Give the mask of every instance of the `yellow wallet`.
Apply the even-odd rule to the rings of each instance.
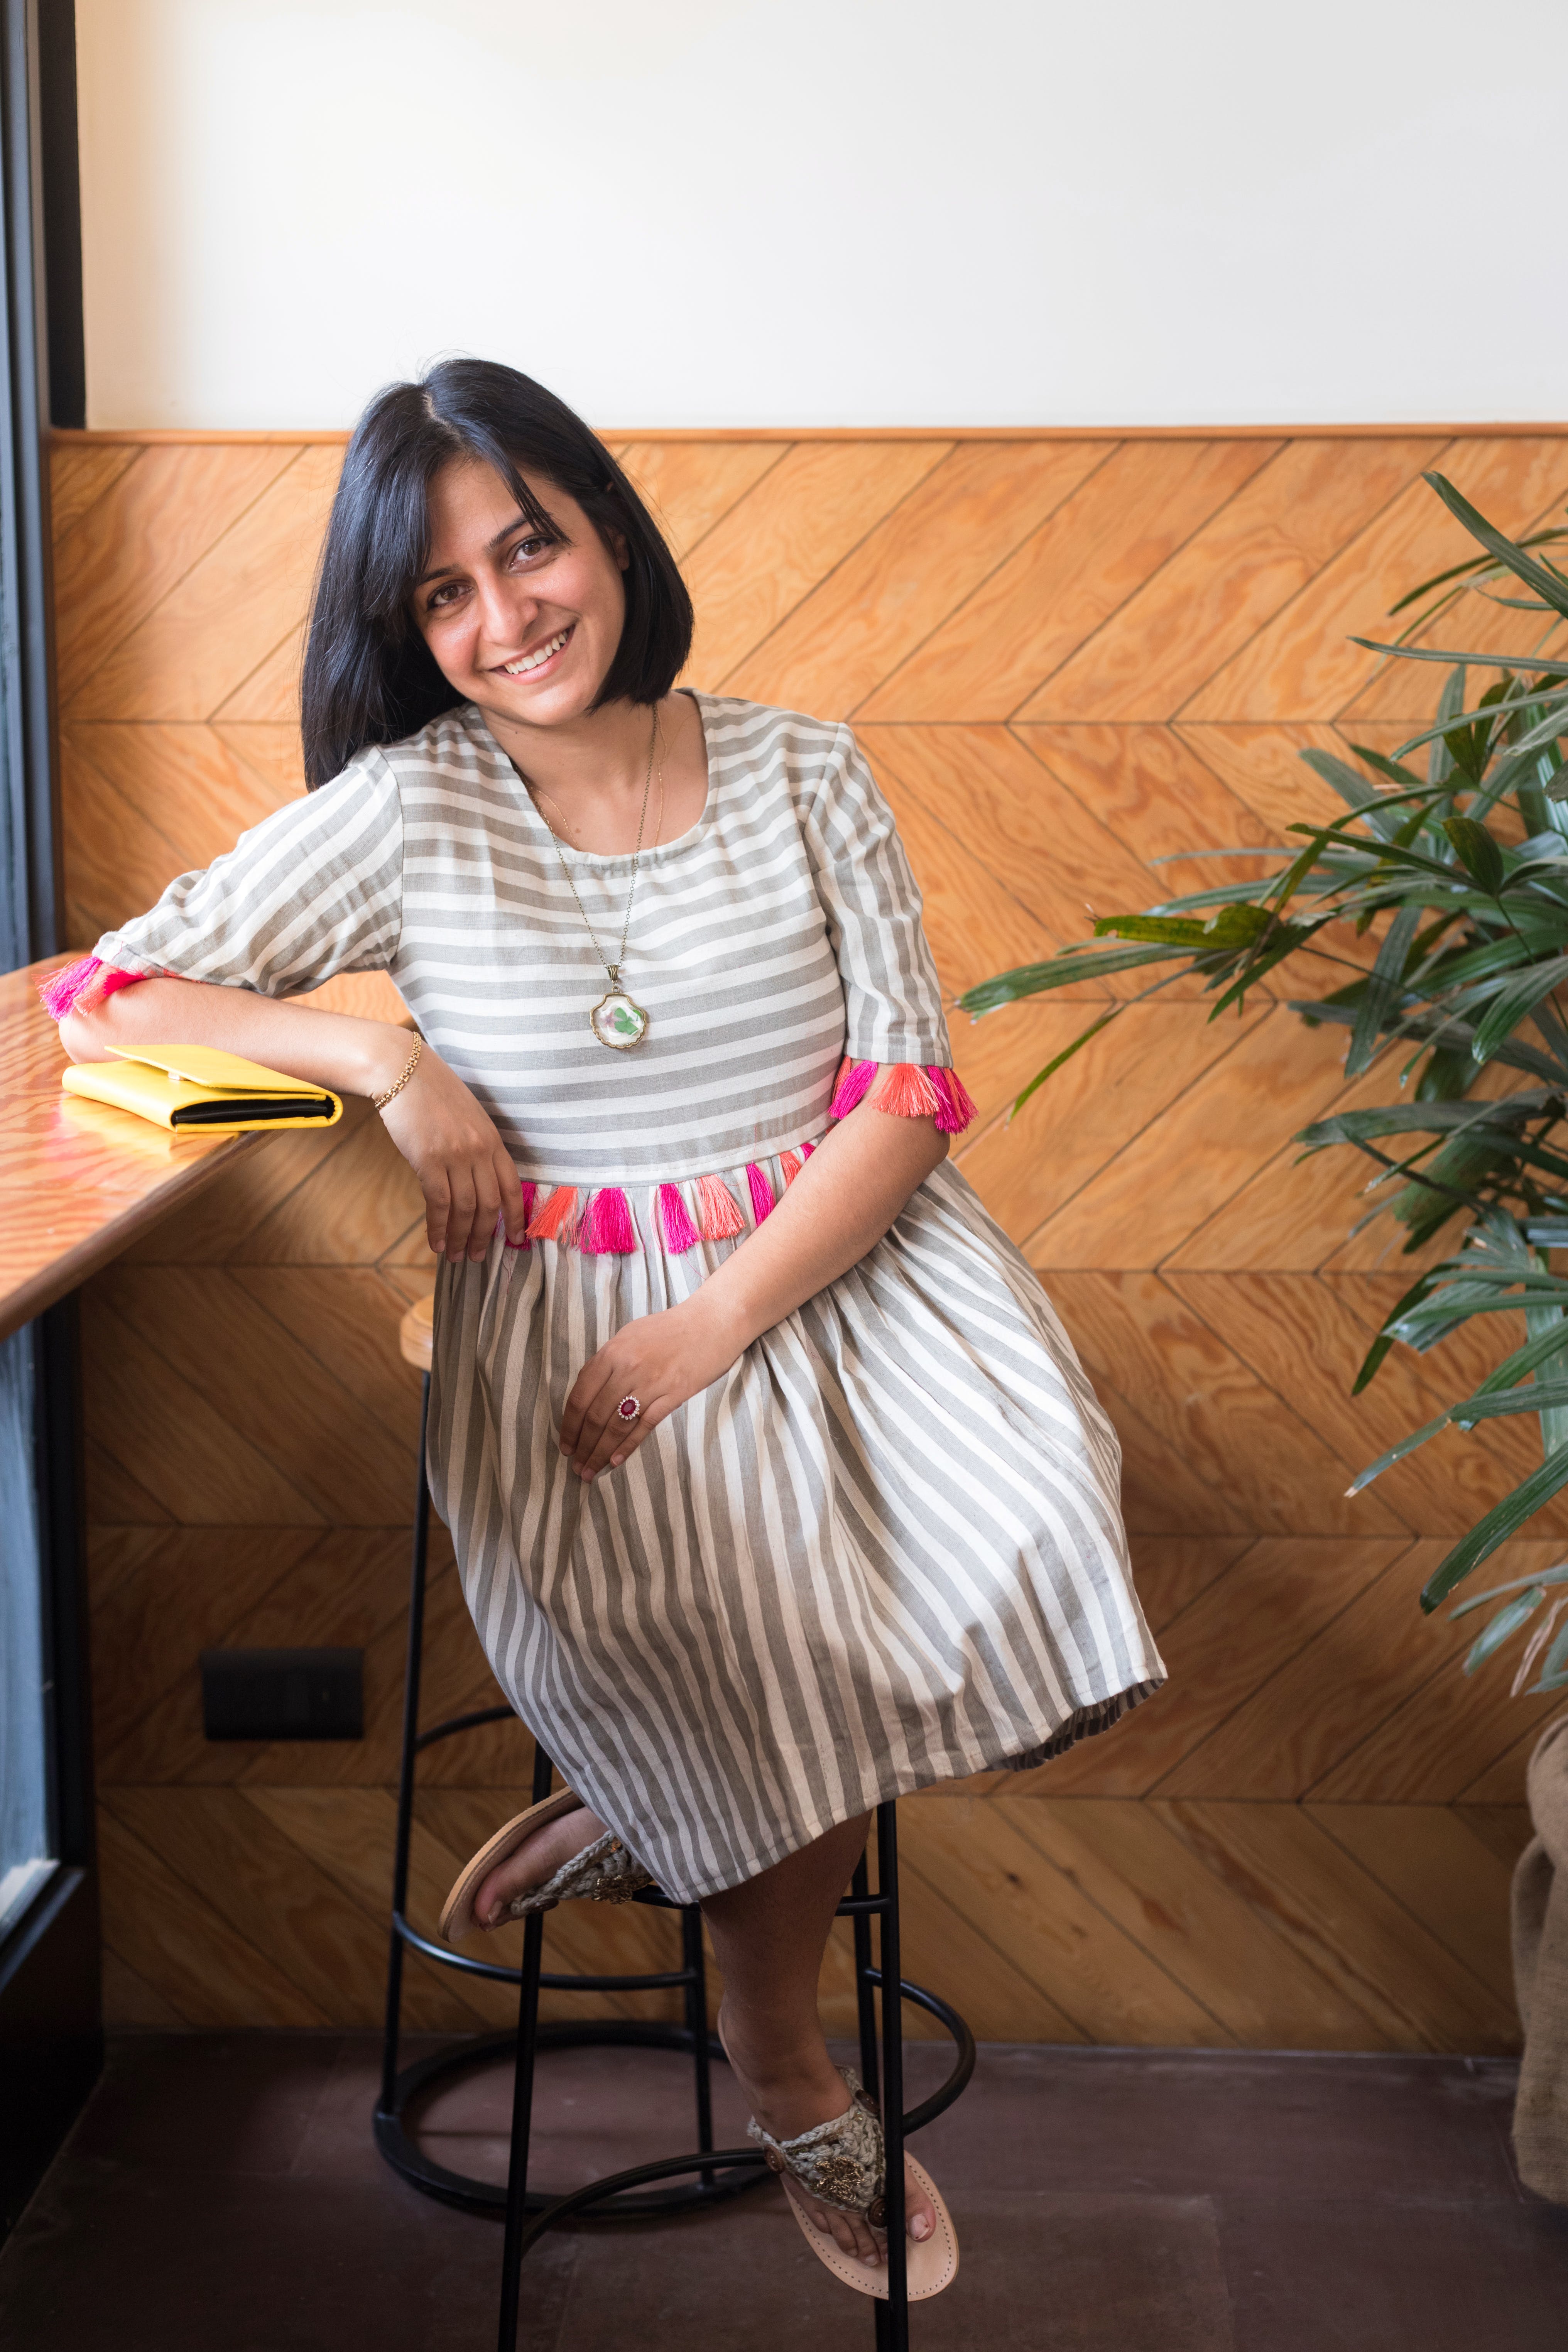
[[[342,1104],[339,1097],[218,1049],[193,1045],[151,1045],[131,1051],[113,1049],[113,1061],[70,1066],[61,1079],[67,1091],[120,1108],[167,1129],[221,1134],[264,1129],[330,1126],[342,1117]]]

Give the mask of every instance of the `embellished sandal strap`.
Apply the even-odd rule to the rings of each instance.
[[[642,1889],[655,1884],[654,1880],[615,1833],[607,1830],[539,1886],[516,1898],[510,1906],[510,1916],[518,1917],[568,1899],[586,1899],[615,1903],[626,1902]]]
[[[847,2113],[784,2140],[776,2138],[753,2119],[747,2125],[748,2137],[763,2148],[770,2170],[793,2174],[818,2202],[839,2210],[862,2214],[876,2227],[885,2221],[885,2155],[882,2127],[853,2069],[839,2069],[852,2101]]]

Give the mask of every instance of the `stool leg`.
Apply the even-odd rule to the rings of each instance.
[[[526,2224],[526,2200],[544,1914],[536,1912],[526,1916],[515,2063],[498,2341],[499,2352],[515,2352],[519,2313],[522,2233]],[[538,1803],[550,1794],[554,1768],[549,1756],[537,1742],[531,1801]]]
[[[395,1867],[392,1908],[398,1918],[405,1910],[416,1774],[430,1501],[426,1470],[426,1443],[431,1379],[424,1377],[420,1421],[398,1795],[395,1843]],[[400,2038],[400,2011],[405,1950],[403,1940],[395,1923],[390,1938],[381,2096],[381,2111],[389,2115],[395,2103]]]
[[[698,2149],[705,2153],[713,2147],[709,2032],[706,2008],[705,1959],[702,1938],[702,1917],[700,1906],[684,1906],[681,1913],[682,1966],[689,1978],[685,1990],[686,2020],[693,2053]],[[703,2188],[712,2187],[712,2169],[704,2168],[700,2176]]]
[[[883,2085],[881,2107],[886,2149],[887,2260],[889,2294],[885,2306],[885,2352],[908,2352],[907,2248],[905,2202],[901,2009],[901,1961],[899,1906],[896,1806],[891,1800],[879,1807],[877,1818],[879,1891],[886,1904],[879,1919],[879,1950],[881,1981]],[[879,2352],[884,2344],[884,2327],[878,2326]]]
[[[862,2084],[872,2099],[879,2101],[879,2070],[878,2054],[870,1918],[861,1913],[852,1916],[852,1929]],[[869,1879],[864,1853],[856,1865],[851,1883],[852,1896],[863,1900],[869,1895]]]

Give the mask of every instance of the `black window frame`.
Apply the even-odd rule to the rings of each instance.
[[[0,823],[8,883],[0,909],[1,970],[57,953],[65,942],[52,676],[48,429],[86,423],[73,0],[0,0],[0,182],[4,194],[4,299],[0,313]],[[40,1587],[50,1824],[58,1867],[0,1946],[0,2234],[13,2225],[99,2074],[102,2061],[100,1920],[94,1845],[81,1463],[78,1312],[73,1296],[35,1320],[34,1463],[40,1526]]]

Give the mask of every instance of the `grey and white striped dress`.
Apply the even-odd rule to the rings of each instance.
[[[635,1052],[606,1053],[586,1024],[606,983],[549,833],[478,711],[465,705],[271,817],[97,947],[103,961],[137,975],[159,970],[287,997],[345,971],[389,971],[427,1038],[495,1117],[550,1237],[438,1274],[429,1467],[479,1634],[500,1685],[578,1791],[681,1901],[735,1885],[886,1797],[984,1769],[1037,1761],[1111,1722],[1165,1676],[1131,1586],[1118,1507],[1118,1443],[1035,1276],[951,1163],[938,1168],[861,1262],[751,1346],[729,1372],[654,1430],[624,1469],[583,1485],[553,1443],[563,1400],[580,1367],[621,1324],[686,1298],[765,1211],[826,1130],[841,1058],[946,1073],[952,1055],[915,887],[890,816],[847,730],[737,700],[698,696],[710,772],[707,807],[693,830],[642,856],[624,982],[651,1019]],[[574,871],[603,937],[618,938],[632,860],[578,856]]]

